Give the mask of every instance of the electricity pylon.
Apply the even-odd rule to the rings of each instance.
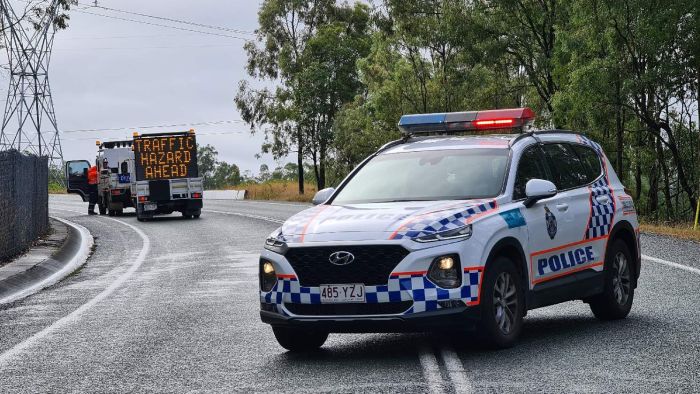
[[[16,149],[21,152],[48,157],[50,169],[63,168],[63,153],[51,93],[48,71],[56,29],[55,22],[59,9],[59,0],[47,0],[48,5],[39,16],[29,20],[23,16],[19,18],[8,0],[0,0],[2,31],[4,43],[8,56],[8,65],[10,80],[0,134],[0,150]],[[56,176],[56,181],[63,185],[62,176]]]

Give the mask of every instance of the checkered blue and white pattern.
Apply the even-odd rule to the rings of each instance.
[[[463,286],[455,289],[443,289],[438,287],[427,278],[425,274],[406,274],[392,275],[386,285],[372,286],[365,286],[366,298],[366,303],[379,303],[409,301],[414,301],[414,305],[403,314],[408,314],[435,310],[440,309],[438,301],[459,300],[471,305],[478,303],[479,299],[479,286],[483,271],[479,267],[465,272],[463,278]],[[261,302],[278,305],[277,311],[284,314],[284,309],[278,307],[284,303],[321,304],[320,287],[301,287],[297,278],[279,278],[271,292],[260,292]]]
[[[462,206],[453,210],[434,212],[419,216],[400,226],[399,230],[394,234],[392,239],[414,238],[463,227],[469,223],[469,219],[475,216],[497,208],[497,204],[495,200],[486,202],[468,203],[466,207]]]
[[[614,205],[613,196],[610,188],[607,183],[607,176],[595,182],[590,188],[590,201],[591,213],[586,234],[586,239],[591,239],[609,234],[614,215]],[[608,196],[608,202],[604,204],[600,203],[597,198],[600,196]]]

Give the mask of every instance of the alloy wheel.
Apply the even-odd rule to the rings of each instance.
[[[627,301],[629,297],[631,286],[629,265],[626,257],[621,251],[615,255],[612,268],[613,274],[612,282],[613,292],[616,302],[620,305],[624,305]]]
[[[515,283],[509,272],[501,272],[495,283],[493,299],[496,324],[503,334],[508,334],[512,331],[516,318],[518,307],[517,291]]]

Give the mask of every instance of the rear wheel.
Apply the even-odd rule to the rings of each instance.
[[[481,315],[480,330],[482,335],[491,347],[498,348],[505,348],[512,347],[516,342],[522,330],[524,311],[524,298],[523,285],[514,263],[509,258],[499,257],[491,263],[484,277],[481,293]]]
[[[273,332],[279,344],[286,349],[292,352],[309,352],[318,350],[325,342],[328,337],[328,332],[322,331],[304,330],[286,327],[273,327]]]
[[[634,295],[634,289],[632,281],[632,257],[626,243],[619,239],[613,242],[606,256],[604,268],[604,292],[588,300],[593,313],[598,319],[605,320],[615,320],[625,318],[629,313],[632,306]]]

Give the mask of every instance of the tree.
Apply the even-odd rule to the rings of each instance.
[[[257,90],[251,88],[247,82],[240,82],[236,102],[244,120],[250,124],[254,133],[259,128],[266,134],[266,142],[263,146],[263,153],[272,153],[276,160],[296,149],[299,191],[303,195],[304,185],[303,161],[306,156],[312,160],[315,170],[315,178],[319,187],[324,187],[328,153],[332,144],[334,119],[343,104],[352,100],[360,86],[355,65],[357,60],[366,54],[369,47],[367,32],[369,25],[369,9],[365,4],[337,5],[334,1],[266,0],[258,13],[260,26],[257,32],[259,40],[264,43],[261,47],[252,42],[245,44],[248,55],[248,72],[253,78],[273,80],[279,84],[274,91],[265,88]]]
[[[239,185],[241,181],[241,176],[239,167],[234,164],[229,164],[225,162],[221,162],[216,168],[213,178],[213,182],[216,188],[222,188]]]
[[[203,179],[205,189],[211,189],[215,188],[214,179],[218,162],[218,152],[213,146],[207,145],[203,147],[198,144],[197,155],[199,174]]]

